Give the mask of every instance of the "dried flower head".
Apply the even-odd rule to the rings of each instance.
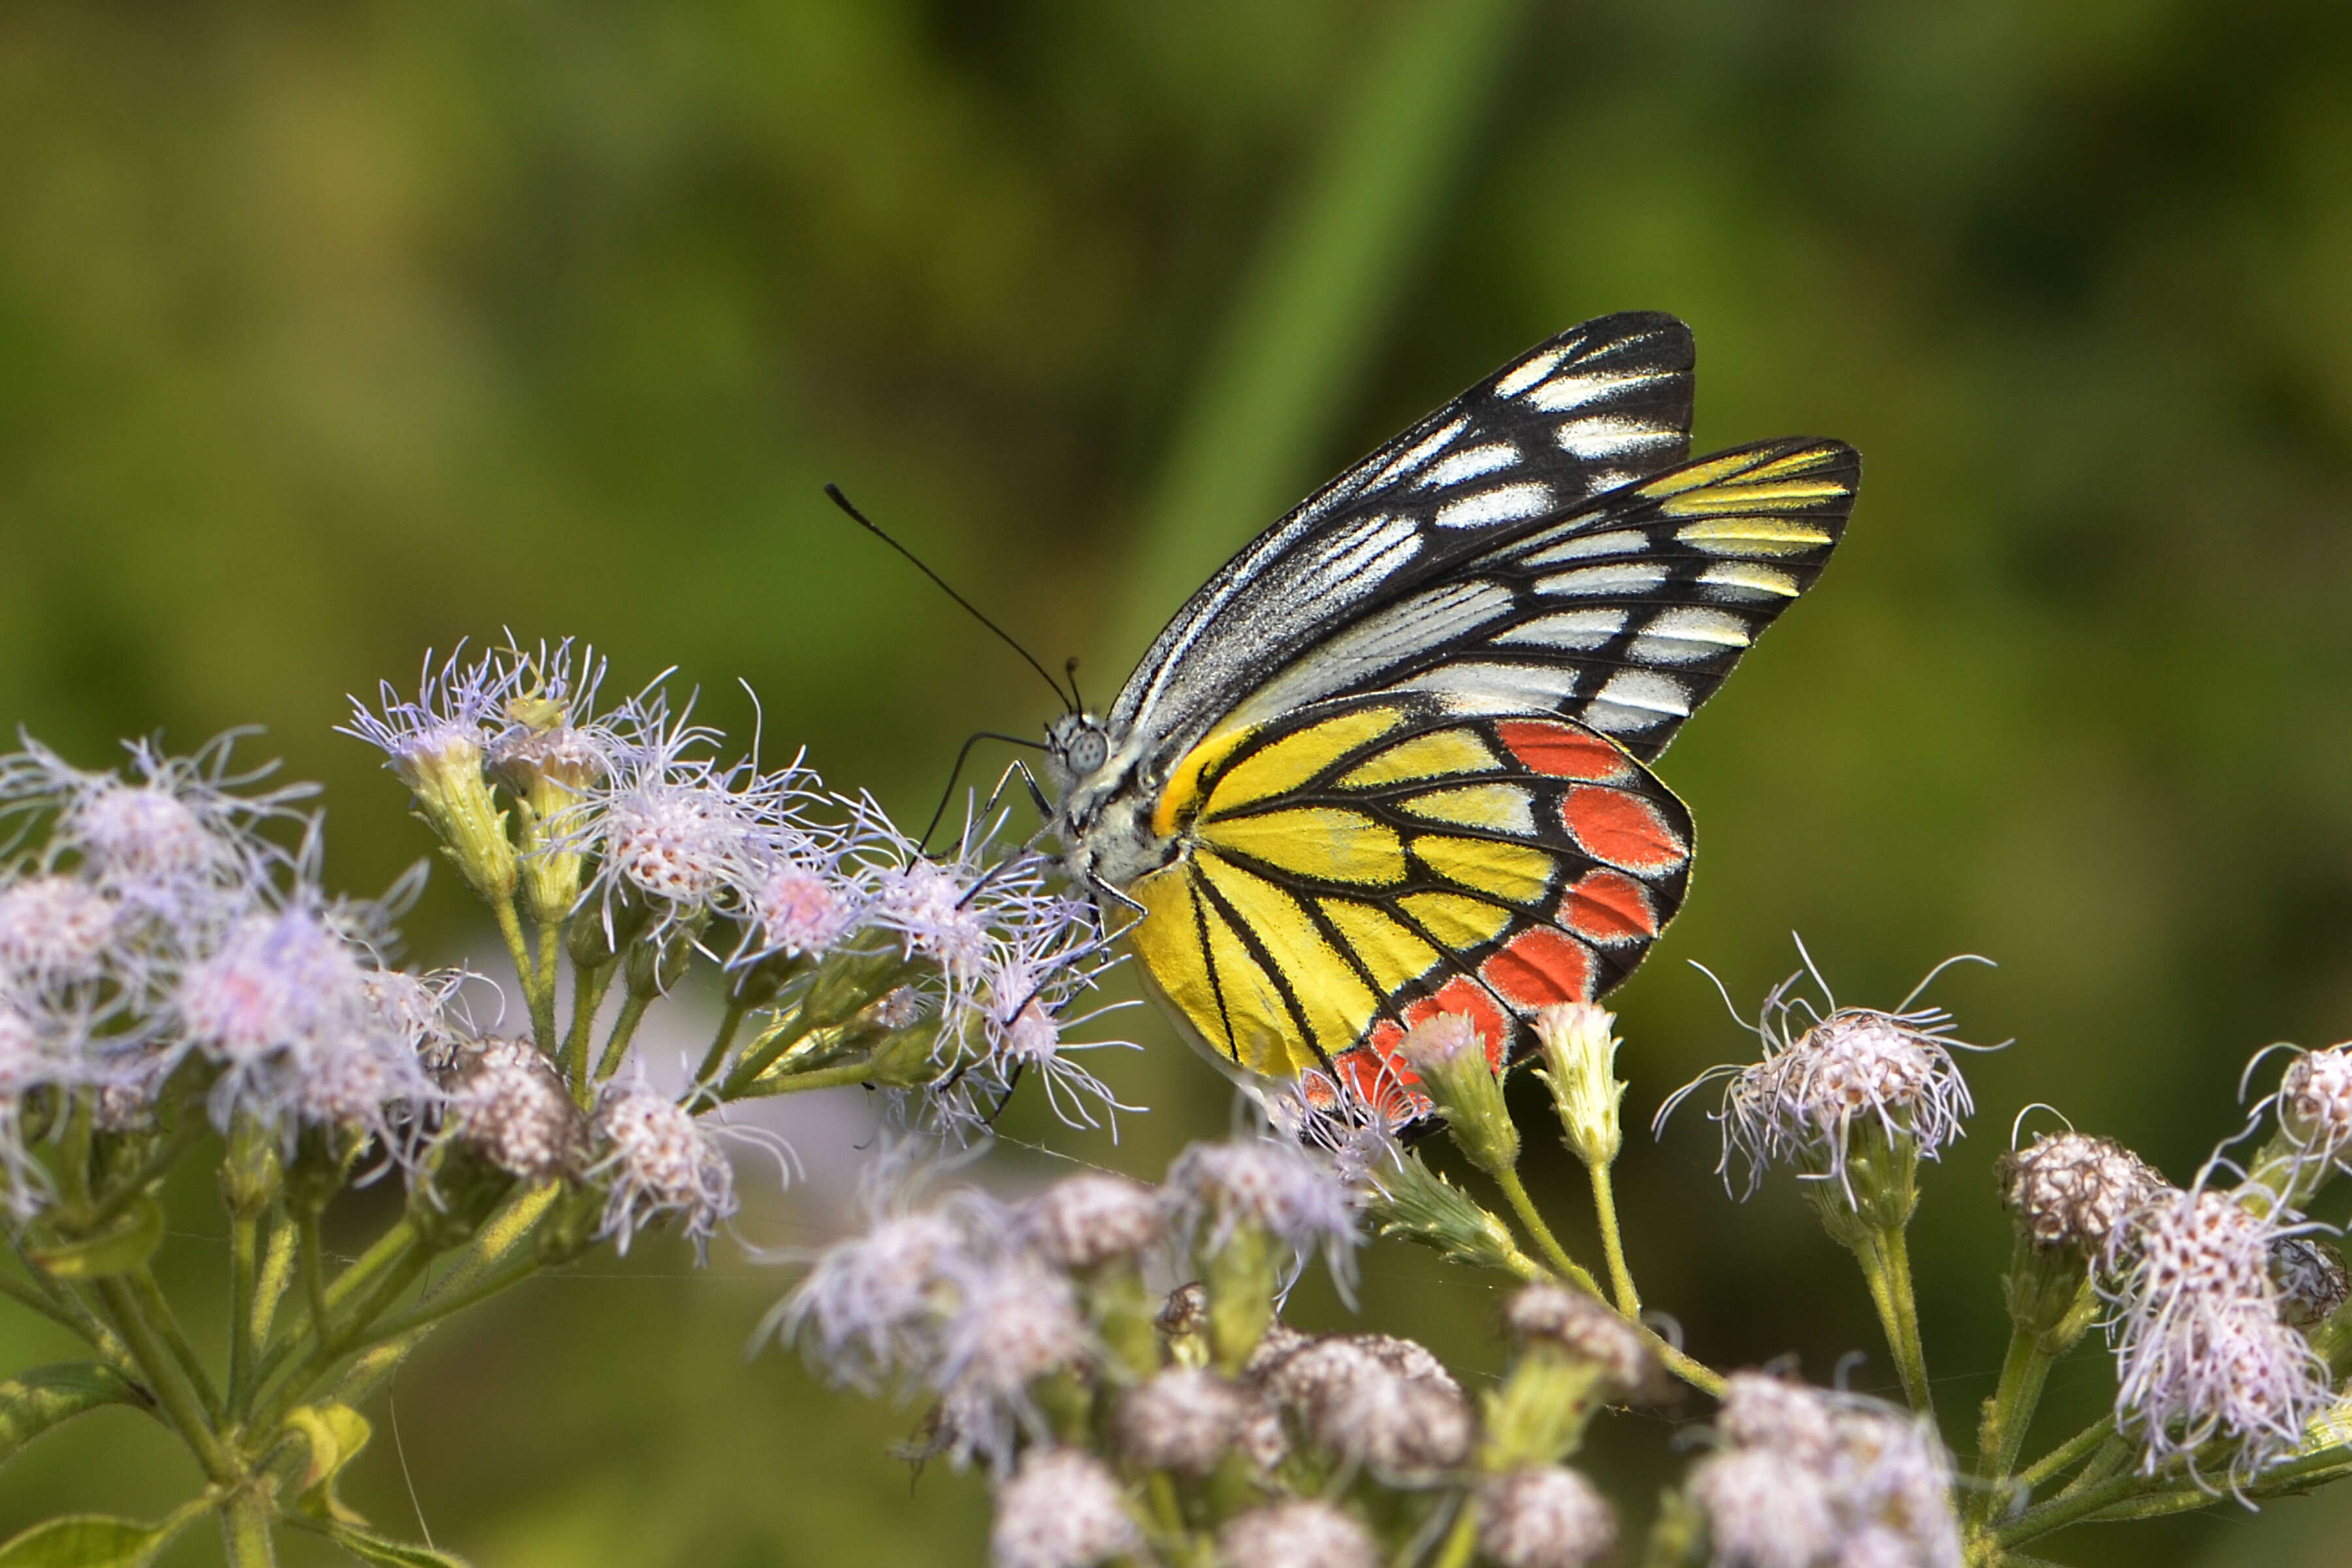
[[[1171,1165],[1166,1186],[1178,1204],[1181,1227],[1203,1254],[1223,1249],[1238,1226],[1254,1224],[1302,1258],[1319,1246],[1332,1272],[1344,1285],[1351,1274],[1353,1249],[1359,1239],[1356,1195],[1328,1163],[1297,1145],[1275,1139],[1258,1138],[1191,1146]]]
[[[1470,1408],[1456,1382],[1431,1352],[1414,1342],[1377,1334],[1308,1337],[1288,1334],[1270,1347],[1263,1344],[1246,1372],[1276,1403],[1297,1413],[1316,1442],[1389,1475],[1411,1475],[1452,1468],[1465,1460],[1475,1431]]]
[[[1478,1493],[1480,1550],[1500,1568],[1584,1568],[1606,1556],[1614,1547],[1617,1531],[1613,1510],[1581,1473],[1558,1465],[1521,1469],[1486,1481]]]
[[[990,1547],[993,1568],[1087,1568],[1139,1551],[1142,1540],[1115,1475],[1104,1462],[1078,1449],[1041,1447],[1024,1456],[1016,1473],[998,1487]]]
[[[1962,1560],[1959,1533],[1950,1500],[1952,1476],[1948,1458],[1931,1428],[1918,1417],[1859,1395],[1832,1394],[1763,1373],[1742,1373],[1728,1379],[1716,1431],[1723,1447],[1694,1469],[1691,1494],[1706,1516],[1717,1563],[1735,1568],[1811,1568],[1899,1545],[1902,1562],[1924,1568],[1958,1568]]]
[[[1139,1183],[1108,1172],[1088,1172],[1054,1184],[1022,1205],[1014,1221],[1020,1240],[1056,1268],[1085,1272],[1110,1263],[1133,1259],[1162,1240],[1167,1222],[1158,1194]]]
[[[1024,1429],[1042,1436],[1044,1423],[1030,1395],[1034,1381],[1088,1361],[1092,1340],[1070,1280],[1022,1257],[994,1266],[963,1282],[961,1298],[943,1327],[937,1379],[951,1450],[959,1461],[978,1454],[1001,1472],[1011,1463],[1017,1436]]]
[[[2311,1159],[2341,1163],[2352,1143],[2352,1043],[2297,1055],[2284,1075],[2278,1096],[2283,1130]]]
[[[1328,1503],[1317,1501],[1287,1501],[1245,1511],[1228,1521],[1217,1534],[1220,1568],[1374,1568],[1381,1560],[1374,1539],[1352,1516]]]
[[[2352,1294],[2352,1278],[2347,1278],[2346,1260],[2340,1249],[2332,1243],[2308,1236],[2277,1237],[2271,1246],[2270,1270],[2279,1293],[2279,1311],[2282,1321],[2297,1329],[2307,1329],[2332,1315]]]
[[[642,1081],[607,1085],[596,1110],[592,1131],[600,1153],[589,1174],[610,1184],[599,1235],[615,1238],[617,1251],[625,1254],[634,1233],[665,1214],[675,1214],[701,1257],[718,1224],[732,1215],[739,1207],[730,1164],[712,1136],[683,1108]]]
[[[1204,1477],[1237,1441],[1263,1407],[1260,1400],[1244,1387],[1205,1367],[1166,1367],[1125,1394],[1117,1407],[1113,1434],[1121,1455],[1143,1469],[1162,1469],[1194,1478]]]
[[[2283,1318],[2280,1290],[2271,1270],[2274,1246],[2290,1234],[2225,1194],[2201,1189],[2164,1194],[2144,1205],[2115,1247],[2116,1261],[2101,1289],[2116,1310],[2108,1328],[2118,1364],[2118,1427],[2141,1438],[2148,1470],[2217,1440],[2232,1446],[2229,1474],[2239,1484],[2295,1449],[2308,1421],[2332,1398],[2328,1365]]]
[[[938,1331],[971,1280],[982,1272],[1003,1222],[993,1205],[973,1193],[940,1208],[885,1215],[865,1232],[825,1248],[778,1312],[786,1338],[800,1340],[808,1354],[834,1381],[873,1392],[901,1368],[921,1373],[936,1365]]]
[[[1540,1342],[1556,1345],[1577,1359],[1596,1365],[1621,1394],[1650,1387],[1661,1372],[1655,1350],[1636,1327],[1588,1293],[1551,1283],[1536,1283],[1519,1289],[1505,1309],[1505,1323],[1513,1335],[1523,1342]]]
[[[2093,1258],[2103,1254],[2119,1229],[2141,1205],[2168,1186],[2160,1173],[2136,1154],[2112,1140],[2069,1131],[2039,1138],[2024,1151],[2005,1153],[1996,1164],[2004,1200],[2026,1237],[2043,1251],[2072,1247]]]
[[[529,1183],[578,1174],[586,1164],[590,1149],[589,1124],[550,1060],[530,1040],[490,1037],[469,1042],[457,1050],[455,1065],[444,1074],[446,1125],[454,1135],[499,1168]]]

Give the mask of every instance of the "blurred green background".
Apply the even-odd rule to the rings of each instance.
[[[2046,1100],[2187,1177],[2223,1131],[2250,1049],[2352,1034],[2352,21],[2327,5],[1635,3],[1004,3],[125,5],[13,0],[0,26],[0,712],[87,763],[153,730],[182,747],[237,723],[330,791],[332,880],[372,890],[424,850],[373,753],[329,732],[354,692],[467,637],[593,637],[629,688],[671,664],[740,734],[760,693],[768,737],[919,822],[968,730],[1032,731],[1051,710],[1034,677],[822,500],[833,479],[1052,662],[1075,651],[1098,700],[1208,568],[1326,475],[1530,342],[1607,310],[1675,310],[1698,336],[1698,448],[1796,432],[1854,441],[1869,477],[1839,561],[1664,761],[1705,843],[1692,901],[1621,1005],[1634,1116],[1744,1042],[1687,959],[1708,963],[1747,1007],[1807,940],[1845,999],[1891,1003],[1938,957],[1970,949],[2001,963],[1938,984],[1970,1039],[2017,1043],[1972,1064],[1977,1131],[1928,1182],[1918,1267],[1947,1428],[1964,1449],[1999,1358],[2004,1230],[1987,1169],[2021,1104]],[[394,1388],[415,1506],[383,1421],[349,1492],[375,1519],[499,1565],[978,1562],[983,1489],[935,1466],[916,1483],[882,1451],[916,1416],[821,1391],[792,1356],[740,1352],[786,1274],[660,1239],[519,1293],[426,1348]],[[1722,1365],[1795,1352],[1811,1376],[1891,1381],[1861,1289],[1782,1180],[1741,1207],[1715,1181],[1710,1127],[1688,1111],[1620,1176],[1644,1293]],[[0,1532],[63,1506],[160,1511],[194,1476],[135,1418],[100,1414],[0,1475]],[[2352,1507],[2325,1500],[2081,1535],[2054,1548],[2069,1563],[2342,1563]],[[1151,1107],[1112,1152],[1016,1108],[1010,1134],[1146,1172],[1228,1121],[1223,1086],[1144,1014],[1125,1020],[1154,1050],[1108,1070]],[[1491,1368],[1487,1289],[1385,1247],[1366,1256],[1361,1319]],[[761,1246],[803,1244],[843,1222],[840,1179],[751,1203],[740,1228]],[[1594,1463],[1636,1500],[1678,1466],[1668,1418],[1622,1417]],[[484,922],[440,879],[408,926],[419,960],[480,951]],[[217,1215],[192,1190],[167,1257],[190,1289],[217,1278]],[[2091,1352],[2056,1376],[2043,1441],[2100,1407],[2108,1377]],[[862,1127],[847,1104],[795,1131],[812,1167],[847,1170]],[[11,1361],[49,1347],[0,1317]],[[1574,1199],[1554,1150],[1537,1173]],[[1301,1316],[1348,1318],[1318,1289]]]

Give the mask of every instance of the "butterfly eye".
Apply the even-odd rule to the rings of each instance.
[[[1087,729],[1078,732],[1070,742],[1066,754],[1068,765],[1074,773],[1082,776],[1090,774],[1101,767],[1107,760],[1108,750],[1107,738],[1099,730]]]

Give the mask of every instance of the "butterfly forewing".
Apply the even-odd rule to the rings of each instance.
[[[1141,737],[1158,763],[1170,763],[1244,697],[1293,660],[1313,657],[1325,637],[1403,594],[1446,579],[1459,563],[1628,480],[1671,467],[1687,455],[1693,353],[1687,328],[1662,313],[1628,313],[1585,323],[1531,350],[1349,468],[1229,562],[1179,613],[1139,666],[1107,719],[1113,731]]]
[[[1305,704],[1366,689],[1430,690],[1507,710],[1546,710],[1612,736],[1643,762],[1654,758],[1768,625],[1813,581],[1841,535],[1860,475],[1857,456],[1842,443],[1784,439],[1730,450],[1615,489],[1563,518],[1540,520],[1462,562],[1444,580],[1403,592],[1327,637],[1235,706],[1228,724],[1253,725]]]
[[[1514,1022],[1546,1004],[1596,996],[1630,971],[1681,901],[1691,847],[1690,821],[1678,802],[1620,747],[1580,725],[1540,712],[1478,713],[1434,694],[1396,694],[1319,703],[1220,747],[1159,803],[1188,851],[1130,889],[1146,912],[1132,930],[1146,971],[1204,1046],[1249,1072],[1282,1078],[1315,1069],[1370,1099],[1412,1093],[1391,1059],[1403,1027],[1437,1010],[1469,1012],[1499,1058],[1520,1034]]]

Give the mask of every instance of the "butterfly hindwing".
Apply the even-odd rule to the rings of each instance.
[[[1547,1003],[1596,996],[1631,971],[1681,901],[1691,847],[1691,824],[1680,803],[1619,746],[1577,723],[1540,712],[1467,712],[1441,696],[1415,692],[1321,703],[1257,730],[1213,741],[1160,799],[1158,816],[1184,846],[1181,856],[1129,889],[1144,910],[1131,935],[1151,981],[1208,1049],[1250,1073],[1287,1078],[1307,1070],[1397,1086],[1387,1060],[1403,1026],[1437,1009],[1470,1012],[1499,1056],[1519,1033],[1514,1023]]]

